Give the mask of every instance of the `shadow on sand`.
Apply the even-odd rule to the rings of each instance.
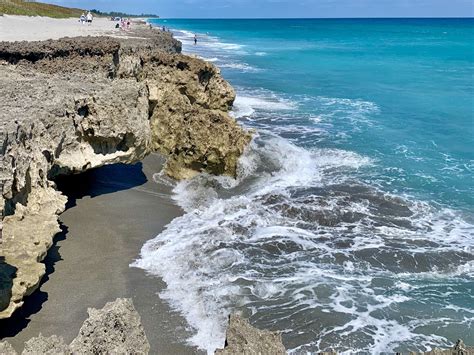
[[[148,180],[143,172],[143,164],[141,162],[131,165],[117,164],[106,166],[88,171],[78,175],[66,176],[62,176],[56,179],[57,186],[60,191],[68,197],[68,201],[66,207],[68,209],[76,206],[76,200],[88,196],[92,198],[98,196],[125,190],[145,184]]]
[[[128,189],[142,185],[148,181],[142,170],[143,169],[142,162],[132,165],[116,164],[99,168],[77,175],[60,177],[56,181],[58,189],[64,193],[68,198],[66,209],[73,208],[76,204],[77,200],[87,196],[94,197]],[[6,338],[13,337],[27,327],[31,320],[31,316],[40,311],[43,305],[48,299],[48,293],[41,290],[41,286],[49,280],[49,275],[54,272],[56,263],[62,260],[60,253],[60,242],[67,238],[68,227],[60,223],[61,232],[55,236],[53,245],[49,250],[46,257],[43,261],[46,267],[46,273],[42,280],[38,289],[29,296],[25,297],[23,306],[16,311],[11,318],[0,320],[0,340]],[[16,268],[4,263],[0,263],[2,270],[8,271],[10,277],[15,274]],[[6,287],[9,282],[11,288],[12,281],[5,277],[3,283]]]
[[[13,284],[12,280],[16,274],[17,268],[7,263],[6,262],[4,257],[0,255],[0,310],[4,310],[9,304],[11,297],[11,292]]]

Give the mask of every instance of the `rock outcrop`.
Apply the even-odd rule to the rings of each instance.
[[[8,342],[4,341],[2,342],[0,342],[0,354],[5,355],[16,355],[17,353],[12,346]]]
[[[168,34],[153,30],[138,29],[133,38],[87,37],[35,42],[0,43],[0,189],[0,214],[4,217],[0,237],[1,275],[14,272],[11,289],[1,290],[0,306],[0,318],[8,317],[23,304],[23,297],[32,293],[38,286],[46,268],[41,262],[52,244],[53,236],[59,232],[58,215],[65,209],[66,197],[56,190],[54,179],[59,175],[79,173],[108,164],[137,162],[153,151],[158,151],[167,157],[166,172],[176,179],[188,178],[200,172],[235,175],[237,161],[251,137],[227,113],[233,102],[235,94],[230,85],[223,80],[218,69],[210,63],[180,54],[181,45]]]
[[[49,337],[45,337],[40,334],[39,336],[31,339],[26,342],[22,355],[28,355],[47,354],[51,355],[62,354],[71,354],[69,347],[62,338],[55,335]]]
[[[247,320],[237,315],[231,315],[229,318],[229,323],[226,335],[226,340],[224,349],[216,350],[215,355],[236,355],[240,354],[253,355],[282,355],[286,354],[286,350],[282,342],[281,334],[268,331],[269,330],[260,330],[250,325]]]
[[[74,339],[70,345],[67,345],[62,338],[55,335],[48,337],[40,335],[27,341],[24,348],[23,355],[51,354],[51,355],[94,354],[149,354],[150,347],[143,328],[140,317],[133,305],[132,300],[128,299],[117,299],[116,301],[108,303],[101,310],[93,309],[88,309],[89,317],[82,326],[78,336]],[[0,354],[11,355],[16,355],[17,353],[9,343],[5,342],[0,342]]]
[[[73,341],[70,346],[73,353],[82,354],[103,354],[107,353],[116,354],[146,354],[150,351],[150,346],[146,337],[145,332],[141,324],[141,320],[130,299],[118,299],[114,302],[107,303],[104,308],[100,310],[94,309],[88,309],[89,317],[84,323],[79,332],[79,334]]]

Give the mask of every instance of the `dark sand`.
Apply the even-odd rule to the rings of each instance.
[[[153,182],[152,175],[161,169],[162,162],[159,156],[151,155],[141,163],[132,166],[118,165],[104,167],[79,176],[69,177],[58,183],[59,188],[69,196],[69,207],[60,217],[64,232],[56,237],[56,242],[45,260],[48,272],[40,289],[26,299],[25,306],[16,313],[12,319],[0,322],[0,337],[10,342],[18,351],[22,350],[25,341],[41,332],[44,336],[61,335],[68,343],[76,336],[87,315],[87,307],[102,308],[106,303],[120,297],[131,297],[141,317],[153,354],[185,354],[196,353],[197,349],[184,345],[186,322],[156,295],[164,286],[162,280],[146,275],[143,270],[128,267],[138,256],[141,248],[146,241],[154,237],[174,218],[182,213],[170,198],[171,188]]]

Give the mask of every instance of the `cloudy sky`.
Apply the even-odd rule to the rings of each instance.
[[[155,13],[165,18],[209,18],[292,17],[425,17],[474,17],[474,0],[42,0],[48,2],[67,6],[83,8],[94,8],[107,11],[114,10],[137,13]]]

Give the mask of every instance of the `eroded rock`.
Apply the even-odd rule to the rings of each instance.
[[[44,337],[40,334],[39,336],[31,339],[26,342],[24,350],[21,355],[36,355],[40,354],[49,355],[68,355],[72,353],[67,344],[65,344],[63,338],[59,337],[55,335],[48,337]]]
[[[240,354],[253,355],[281,355],[286,354],[286,350],[282,342],[281,334],[265,330],[260,330],[250,325],[247,320],[237,315],[231,315],[229,319],[229,323],[226,335],[226,340],[224,349],[216,350],[215,355],[236,355]]]
[[[10,297],[9,305],[0,307],[0,318],[8,317],[23,304],[23,297],[32,293],[38,286],[46,268],[41,263],[52,243],[53,236],[60,231],[57,217],[65,208],[66,198],[55,189],[54,178],[59,175],[79,173],[108,164],[138,162],[151,151],[159,151],[167,157],[166,172],[175,179],[189,178],[200,172],[235,176],[237,161],[251,137],[227,114],[235,97],[233,89],[222,78],[217,67],[198,59],[179,54],[181,44],[166,33],[138,28],[135,38],[83,37],[37,42],[0,43],[0,150],[2,157],[0,164],[0,214],[4,217],[1,233],[0,254],[16,271],[10,291],[2,293],[1,302]]]
[[[36,337],[32,338],[26,342],[23,350],[22,355],[36,355],[43,354],[47,355],[98,354],[149,354],[150,347],[143,328],[140,317],[135,308],[131,299],[117,299],[116,301],[107,303],[102,309],[88,309],[89,317],[83,324],[78,335],[70,345],[66,344],[62,338],[55,335],[49,337],[45,337],[40,334]],[[17,353],[11,345],[7,342],[0,342],[0,354],[5,355],[16,355]]]
[[[139,315],[135,309],[130,299],[118,299],[114,302],[107,303],[103,309],[88,309],[89,317],[82,326],[77,337],[73,341],[70,346],[73,353],[82,354],[146,354],[150,351],[150,346],[146,337]]]
[[[17,353],[12,346],[12,345],[5,341],[1,342],[0,343],[0,354],[5,355],[17,355]]]

